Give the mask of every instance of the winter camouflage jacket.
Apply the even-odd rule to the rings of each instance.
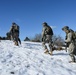
[[[48,39],[49,42],[49,40],[52,36],[53,34],[53,32],[50,26],[50,31],[48,32],[47,33],[49,26],[48,27],[47,25],[43,27],[42,32],[42,41],[44,41]]]

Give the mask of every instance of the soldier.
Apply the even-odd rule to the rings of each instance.
[[[52,51],[52,36],[53,36],[53,31],[52,31],[52,28],[45,22],[42,25],[43,25],[43,29],[42,29],[42,44],[45,50],[44,53],[49,53],[51,56],[53,51]],[[48,46],[49,46],[49,48],[50,50],[48,50]],[[46,45],[46,44],[48,44]],[[47,46],[47,45],[49,45]]]
[[[10,30],[11,34],[11,39],[16,43],[14,44],[18,46],[18,41],[19,41],[21,45],[21,42],[19,36],[19,26],[15,23],[13,21],[12,26]]]
[[[11,40],[11,34],[12,33],[8,32],[6,34],[8,40]]]
[[[76,49],[75,44],[75,39],[73,38],[73,34],[70,30],[68,26],[65,26],[61,29],[67,34],[67,38],[65,40],[66,44],[67,42],[69,47],[68,52],[69,54],[72,60],[72,61],[69,62],[75,62]]]
[[[14,40],[14,36],[15,30],[15,24],[17,24],[13,22],[9,32],[10,32],[11,36],[11,40]]]

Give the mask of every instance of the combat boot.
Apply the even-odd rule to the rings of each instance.
[[[69,61],[69,63],[76,63],[76,61]]]
[[[52,55],[53,51],[50,51],[49,54]]]
[[[53,46],[50,50],[49,54],[52,55],[52,54],[54,50]]]
[[[18,46],[18,44],[15,40],[15,45]]]
[[[76,63],[75,57],[72,53],[71,55],[70,53],[72,61],[69,61],[69,63]]]
[[[48,54],[49,53],[48,49],[45,49],[44,53]]]

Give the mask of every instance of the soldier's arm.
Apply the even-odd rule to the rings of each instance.
[[[68,43],[72,41],[72,35],[73,34],[69,33],[67,39],[66,38],[65,42]]]
[[[12,30],[12,26],[10,29],[10,33]]]
[[[45,28],[43,28],[42,31],[42,39],[44,37],[45,33]]]
[[[45,28],[43,28],[42,31],[42,42],[44,40],[45,34]]]

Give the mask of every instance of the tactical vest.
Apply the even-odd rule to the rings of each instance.
[[[72,40],[75,40],[76,38],[76,31],[70,31],[72,34]],[[65,38],[66,40],[67,38],[67,33]]]
[[[46,30],[46,34],[49,35],[53,35],[53,32],[51,27],[49,26],[47,26],[45,32]]]
[[[72,39],[75,40],[76,40],[76,32],[72,32]]]
[[[19,33],[19,26],[17,25],[14,26],[14,31]]]

